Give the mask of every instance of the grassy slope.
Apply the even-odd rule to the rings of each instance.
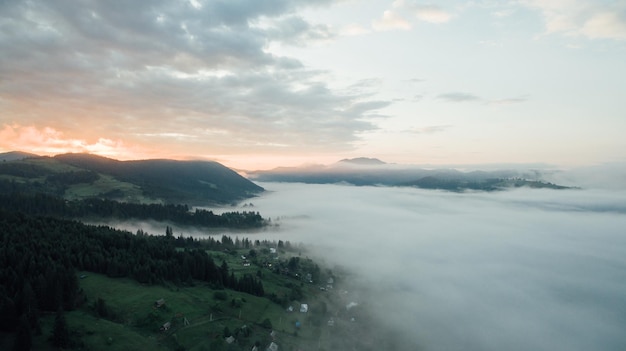
[[[89,170],[97,173],[100,178],[94,182],[67,185],[62,195],[68,199],[77,199],[106,196],[123,201],[145,203],[163,202],[195,204],[228,203],[253,196],[263,189],[226,167],[218,163],[201,161],[149,160],[137,161],[119,161],[91,155],[78,155],[69,154],[52,157],[38,157],[5,162],[18,166],[32,166],[36,170],[30,170],[30,176],[20,176],[4,173],[0,168],[0,179],[13,180],[20,183],[38,183],[50,191],[54,188],[45,182],[49,175]]]
[[[96,197],[104,193],[114,191],[118,191],[124,195],[125,200],[135,202],[149,203],[156,201],[142,195],[142,189],[137,185],[117,179],[109,175],[103,174],[99,174],[100,178],[91,184],[83,183],[69,185],[65,192],[64,197],[70,200],[75,199],[80,199],[92,197]],[[20,183],[26,183],[37,182],[44,184],[48,175],[71,172],[81,171],[82,169],[59,161],[53,158],[47,157],[37,157],[12,162],[35,166],[42,169],[42,174],[37,177],[29,178],[3,174],[0,174],[0,179],[4,179],[13,180]]]
[[[65,314],[70,328],[78,333],[88,349],[95,350],[105,349],[110,350],[170,350],[182,345],[186,350],[208,350],[251,349],[255,342],[260,341],[263,350],[271,341],[270,330],[262,327],[261,323],[267,318],[278,333],[275,341],[284,349],[288,347],[300,347],[304,344],[317,345],[319,335],[323,332],[319,326],[315,327],[311,324],[312,313],[286,312],[284,308],[267,299],[229,290],[220,290],[229,296],[224,300],[216,299],[214,290],[200,283],[194,287],[156,286],[147,286],[130,279],[114,279],[88,272],[78,272],[86,277],[78,281],[89,300],[79,309]],[[300,282],[294,278],[276,275],[268,269],[255,266],[244,267],[239,256],[247,251],[242,250],[236,254],[212,253],[216,262],[226,261],[237,276],[247,273],[256,274],[257,270],[262,270],[265,292],[281,294],[290,290],[286,286]],[[50,314],[42,317],[43,336],[35,338],[35,349],[51,349],[45,337],[51,334],[54,315]],[[319,292],[317,285],[303,284],[305,302],[312,306],[328,298]],[[102,298],[116,317],[114,322],[96,317],[92,307],[97,298]],[[240,334],[236,345],[227,345],[222,336],[225,326],[233,332],[245,326],[252,332],[247,338]],[[172,321],[172,329],[167,332],[159,332],[159,327],[168,321]],[[166,299],[166,307],[154,308],[153,303],[160,298]],[[295,321],[299,321],[303,324],[295,337]],[[233,298],[241,306],[231,306]],[[187,318],[189,325],[184,325],[183,318]],[[300,301],[294,301],[294,306],[299,306]]]
[[[228,203],[246,198],[263,191],[263,189],[230,169],[216,162],[202,161],[150,160],[122,161],[86,154],[65,154],[55,156],[55,160],[103,174],[107,174],[119,179],[141,186],[142,190],[150,196],[163,199],[168,202],[204,204],[208,202],[221,203]]]

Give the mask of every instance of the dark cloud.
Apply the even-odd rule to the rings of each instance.
[[[306,22],[295,13],[304,7],[323,5],[329,1],[202,1],[192,2],[150,1],[59,1],[2,2],[0,16],[0,93],[7,108],[1,122],[51,126],[62,129],[68,134],[79,132],[76,119],[80,117],[80,124],[99,126],[101,133],[112,138],[126,138],[125,131],[143,135],[192,134],[200,147],[225,151],[230,147],[244,149],[271,141],[275,143],[310,149],[350,148],[358,132],[375,128],[366,117],[376,115],[376,110],[387,105],[383,102],[368,102],[365,93],[345,93],[331,89],[318,78],[320,73],[306,68],[297,59],[274,55],[266,50],[271,42],[303,46],[314,40],[327,40],[335,35],[327,27]],[[223,130],[222,139],[206,139],[203,130]]]

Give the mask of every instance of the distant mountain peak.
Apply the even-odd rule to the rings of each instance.
[[[362,165],[385,165],[386,163],[376,158],[359,157],[357,158],[347,159],[343,159],[338,162],[340,163],[344,163]]]

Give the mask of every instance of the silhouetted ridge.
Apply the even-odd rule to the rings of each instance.
[[[159,159],[128,161],[121,161],[99,156],[87,154],[64,154],[53,157],[59,161],[77,167],[113,176],[123,181],[135,184],[141,187],[147,196],[166,199],[170,202],[193,202],[206,204],[207,201],[225,203],[247,198],[264,190],[239,174],[217,162],[209,161],[183,161]]]

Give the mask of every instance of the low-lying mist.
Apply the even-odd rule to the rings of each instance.
[[[255,207],[225,209],[258,211],[280,225],[259,233],[194,230],[174,227],[175,235],[225,235],[304,243],[311,250],[306,254],[354,273],[352,285],[360,286],[358,303],[369,306],[377,316],[373,323],[386,326],[419,346],[420,350],[550,350],[626,350],[626,190],[544,190],[522,189],[498,192],[456,193],[405,188],[268,183],[260,183],[268,191],[260,197],[250,200]],[[126,223],[125,228],[133,231],[140,227],[152,233],[164,234],[164,224]]]
[[[277,236],[284,240],[306,243],[330,264],[338,264],[355,273],[364,289],[361,302],[376,310],[379,320],[427,350],[626,350],[626,199],[624,192],[573,190],[566,191],[521,189],[513,191],[490,193],[451,193],[404,188],[262,183],[269,192],[253,201],[256,210],[266,217],[281,218]]]

